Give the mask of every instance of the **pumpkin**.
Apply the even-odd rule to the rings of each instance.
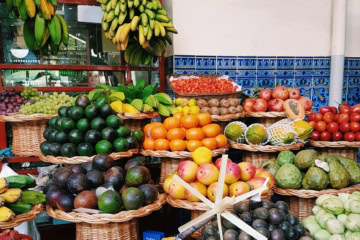
[[[284,100],[283,106],[286,114],[288,118],[289,118],[292,120],[303,120],[305,117],[305,112],[303,104],[298,100],[294,99],[289,99],[285,101]]]

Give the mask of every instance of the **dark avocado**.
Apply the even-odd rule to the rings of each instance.
[[[73,210],[74,206],[74,195],[70,194],[61,194],[57,199],[56,205],[59,210],[67,212],[71,212]]]
[[[117,133],[113,128],[107,127],[103,129],[102,128],[101,134],[103,139],[107,140],[111,142],[113,142],[117,137]]]
[[[106,104],[107,104],[107,100],[103,97],[101,97],[97,99],[94,104],[96,108],[100,109],[100,108]]]
[[[90,124],[90,128],[93,130],[96,130],[100,132],[102,129],[106,127],[106,123],[104,119],[97,117],[93,119],[92,119]]]
[[[71,106],[73,107],[70,107],[69,113],[69,117],[75,121],[77,121],[81,119],[84,115],[84,109],[80,107],[76,106]]]
[[[297,225],[298,223],[298,218],[291,213],[290,212],[287,216],[287,218],[286,218],[289,223],[293,226]]]
[[[63,117],[68,117],[67,108],[69,107],[63,106],[59,108],[58,111],[58,116]]]
[[[81,166],[84,170],[86,172],[90,172],[88,171],[92,170],[92,162],[85,162],[87,163],[83,163]]]
[[[265,207],[261,207],[256,209],[253,211],[254,216],[256,219],[260,219],[267,220],[269,216],[269,212],[268,209],[264,208]]]
[[[238,240],[252,240],[254,239],[250,236],[252,235],[250,235],[243,231],[243,232],[240,233]]]
[[[236,204],[235,204],[234,208],[237,213],[240,214],[245,213],[243,212],[248,212],[250,210],[249,203],[248,201],[242,201],[240,202]]]
[[[108,155],[104,154],[97,154],[93,159],[93,168],[101,171],[105,171],[111,167],[113,166],[114,162],[113,158]]]
[[[110,106],[109,104],[107,104],[103,105],[100,109],[100,113],[101,117],[105,119],[110,115],[114,114],[114,112]]]
[[[44,132],[43,131],[43,136],[48,142],[49,140],[49,134],[52,130],[52,128],[46,128]]]
[[[107,170],[104,176],[104,182],[107,183],[111,183],[113,186],[115,191],[119,191],[124,184],[124,176],[122,175],[120,167],[118,167],[114,166],[116,167],[111,167],[111,168]]]
[[[263,207],[269,210],[272,208],[274,208],[274,203],[273,203],[269,200],[262,200],[262,207]]]
[[[231,229],[236,230],[238,229],[236,225],[235,225],[231,222],[228,220],[224,218],[222,218],[222,225],[227,229]]]
[[[215,233],[215,229],[212,225],[208,225],[208,226],[203,227],[201,233],[202,238],[204,239],[210,236],[213,236]]]
[[[280,212],[277,208],[273,208],[269,210],[269,222],[276,225],[281,223],[284,220]]]
[[[139,186],[148,182],[151,177],[150,174],[149,170],[146,167],[142,166],[138,166],[136,167],[130,168],[127,172],[125,178],[125,184],[131,187]]]
[[[86,132],[85,137],[85,142],[92,144],[96,144],[98,142],[102,139],[101,134],[99,131],[95,130],[90,130]]]
[[[253,210],[257,208],[262,207],[262,202],[260,201],[250,200],[250,209]]]
[[[71,175],[68,180],[68,188],[71,193],[76,194],[88,189],[89,189],[89,186],[88,181],[85,174],[81,173],[77,173]]]
[[[70,142],[75,144],[79,144],[83,142],[84,142],[84,137],[82,132],[77,129],[72,129],[74,130],[71,130],[68,136],[68,138]]]
[[[299,237],[299,233],[292,227],[288,228],[285,232],[285,236],[286,234],[287,239],[298,239]]]
[[[249,212],[245,212],[241,214],[240,215],[240,219],[247,223],[249,225],[251,225],[253,221],[252,214]]]
[[[287,214],[289,210],[289,207],[287,203],[283,201],[278,201],[275,203],[275,207],[279,209],[280,210],[282,210]]]
[[[96,169],[95,169],[88,171],[86,174],[87,179],[89,183],[89,187],[92,188],[96,188],[104,184],[104,177],[103,173]]]
[[[232,229],[228,229],[224,232],[223,239],[226,240],[238,240],[238,236],[239,236],[238,232]]]
[[[145,206],[153,203],[157,200],[159,194],[158,190],[155,185],[151,184],[144,184],[140,186],[139,189],[144,195]]]
[[[299,237],[305,236],[305,228],[300,224],[298,224],[294,226],[294,229],[299,233]]]
[[[55,129],[56,127],[56,121],[58,118],[58,116],[56,116],[52,117],[49,121],[49,124],[50,128]]]
[[[252,226],[254,229],[259,228],[267,228],[268,226],[267,222],[265,220],[259,219],[257,219],[253,221]]]
[[[54,157],[59,156],[61,155],[61,146],[63,146],[59,143],[51,143],[49,146],[49,155],[56,156]]]
[[[97,108],[93,105],[88,105],[85,110],[85,115],[87,119],[91,120],[97,116],[98,116],[98,112]]]
[[[290,228],[293,226],[289,223],[290,222],[284,221],[279,225],[279,229],[280,229],[285,232]]]
[[[85,109],[90,103],[90,101],[88,97],[84,95],[81,95],[77,97],[75,103],[75,105],[82,108],[83,109]]]
[[[87,190],[80,193],[75,197],[74,202],[74,208],[82,208],[95,209],[97,206],[97,198],[95,194],[91,191],[89,191]]]
[[[76,155],[77,153],[77,148],[75,144],[71,143],[64,143],[66,144],[62,145],[61,150],[61,154],[62,156],[70,158]]]
[[[71,165],[71,168],[70,168],[73,173],[85,173],[85,170],[79,165]]]
[[[132,136],[128,136],[129,137],[126,137],[127,142],[128,140],[128,148],[131,149],[136,149],[139,145],[139,144],[136,138]]]
[[[62,144],[68,142],[68,137],[66,133],[62,132],[58,132],[55,137],[56,138],[56,142]]]
[[[260,233],[260,234],[264,236],[268,239],[270,238],[270,232],[265,228],[262,227],[254,229]]]
[[[46,156],[50,154],[50,147],[51,143],[47,141],[46,141],[42,143],[41,142],[40,149],[42,153],[42,154]]]
[[[286,237],[284,231],[283,231],[280,229],[276,229],[272,231],[271,234],[271,239],[274,240],[286,240]]]
[[[67,118],[63,118],[61,125],[62,127],[62,131],[66,132],[67,133],[76,128],[76,123],[71,118],[65,117]]]
[[[56,208],[57,207],[57,203],[59,196],[65,193],[66,192],[62,189],[54,189],[56,188],[49,190],[46,193],[46,203],[52,207],[52,208]]]
[[[124,169],[125,167],[125,171],[128,171],[130,168],[138,166],[144,166],[144,161],[140,160],[142,159],[136,158],[135,158],[128,160],[126,163]]]
[[[56,184],[52,183],[49,183],[45,185],[43,189],[43,193],[46,194],[47,194],[47,192],[60,189]]]
[[[55,143],[56,141],[56,135],[59,131],[55,129],[51,129],[50,131],[49,129],[48,136],[48,141],[52,143]]]
[[[94,147],[91,144],[87,143],[80,143],[77,148],[77,152],[79,156],[89,156],[89,157],[94,155],[95,153]]]
[[[270,233],[274,230],[277,229],[276,225],[272,224],[269,224],[268,226],[268,230]]]
[[[59,117],[56,121],[55,123],[55,127],[58,131],[62,131],[62,122],[64,118],[63,117]]]
[[[136,210],[143,206],[144,202],[144,196],[142,192],[137,188],[133,187],[128,187],[122,194],[122,199],[124,207],[127,210]]]

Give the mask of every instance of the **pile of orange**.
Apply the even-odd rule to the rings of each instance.
[[[159,122],[154,122],[146,125],[144,128],[145,139],[142,147],[147,150],[157,150],[188,151],[193,152],[199,147],[203,146],[212,150],[225,147],[227,144],[227,138],[221,132],[220,125],[212,123],[211,115],[207,113],[201,113],[197,115],[183,115],[183,113],[177,112],[171,117],[166,118],[163,123]]]

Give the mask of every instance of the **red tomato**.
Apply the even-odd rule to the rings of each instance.
[[[350,129],[350,124],[348,122],[344,122],[340,124],[340,131],[344,133],[350,132],[351,128]]]
[[[325,123],[330,123],[334,121],[335,119],[335,114],[331,112],[328,112],[324,114],[323,117],[323,121],[327,122]]]
[[[348,132],[344,134],[344,140],[347,141],[351,142],[355,140],[355,134],[352,132]]]
[[[347,106],[343,106],[340,110],[339,112],[342,113],[351,113],[351,108]]]
[[[355,134],[356,138],[356,141],[360,141],[360,132],[359,132]]]
[[[360,114],[358,113],[351,113],[350,116],[350,121],[353,122],[359,122],[360,120]]]
[[[314,121],[310,121],[309,123],[313,129],[316,127],[317,123]]]
[[[323,117],[324,116],[320,113],[316,113],[314,119],[316,122],[322,121]]]
[[[328,132],[333,133],[338,132],[339,128],[339,127],[338,123],[334,122],[330,122],[332,123],[328,123],[327,126],[327,131],[330,131]]]
[[[331,107],[329,106],[324,106],[326,107],[321,107],[320,109],[320,113],[323,115],[328,112],[332,112]]]
[[[337,108],[335,107],[331,107],[333,106],[330,107],[333,113],[336,114],[337,114]]]
[[[313,131],[311,135],[311,139],[316,141],[320,139],[320,133],[316,131]]]
[[[323,121],[319,121],[318,123],[317,121],[316,128],[315,127],[316,131],[320,132],[320,133],[326,130],[327,124]]]
[[[350,118],[348,113],[341,113],[343,114],[339,114],[339,116],[337,120],[338,123],[340,124],[344,122],[349,122],[349,120]]]
[[[315,121],[315,115],[317,114],[313,113],[310,113],[308,116],[308,121]]]
[[[340,132],[336,132],[332,134],[332,140],[334,141],[338,141],[342,140],[343,134]]]
[[[326,131],[322,132],[321,132],[320,136],[320,140],[323,141],[328,141],[331,139],[331,135],[330,132]]]
[[[339,114],[335,114],[335,119],[333,120],[337,121],[339,116]]]
[[[353,133],[356,133],[360,131],[360,123],[356,122],[351,122],[350,124],[350,128]]]

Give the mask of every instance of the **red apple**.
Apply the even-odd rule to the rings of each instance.
[[[350,132],[351,128],[350,129],[350,124],[347,122],[343,122],[340,124],[340,128],[339,128],[342,133],[345,133]]]
[[[320,113],[323,115],[328,112],[332,112],[331,108],[329,107],[331,106],[324,106],[326,107],[321,107],[320,109]]]
[[[311,137],[311,139],[316,141],[320,139],[320,133],[317,131],[313,131]]]
[[[257,99],[252,108],[252,111],[255,112],[266,112],[268,107],[268,103],[264,99],[258,98],[260,99]]]
[[[354,113],[354,112],[350,114],[350,121],[353,122],[359,122],[360,120],[360,114],[358,113]]]
[[[319,121],[318,123],[317,121],[316,127],[316,131],[320,132],[320,133],[326,130],[327,126],[327,124],[323,121]]]
[[[351,142],[355,140],[355,135],[356,137],[355,133],[351,132],[348,132],[344,134],[344,140],[347,141]]]
[[[262,177],[255,177],[250,180],[246,182],[251,186],[251,189],[255,189],[259,188],[263,186],[266,180],[266,178]],[[263,191],[262,194],[262,195],[266,194],[271,188],[270,187],[269,181],[267,185],[267,190]]]
[[[331,135],[330,132],[326,131],[325,131],[321,133],[320,136],[320,140],[323,141],[329,141],[331,139]]]
[[[308,121],[315,121],[315,115],[317,114],[313,113],[310,113],[308,116]]]
[[[337,112],[337,108],[332,106],[330,106],[331,109],[334,114],[338,113]]]
[[[360,104],[358,104],[351,107],[351,112],[354,113],[360,113]]]
[[[360,141],[360,132],[359,132],[355,134],[356,138],[356,141]]]
[[[221,160],[222,158],[221,157],[219,158],[215,161],[215,165],[218,169],[220,171]],[[229,157],[227,163],[233,162],[232,161]]]
[[[351,122],[350,124],[350,128],[353,133],[356,133],[360,131],[360,123],[356,122]]]
[[[313,129],[316,127],[316,122],[314,121],[310,121],[309,123]]]
[[[289,97],[289,92],[287,88],[283,86],[277,86],[279,87],[275,87],[272,94],[272,98],[274,99],[278,99],[287,100]]]
[[[308,97],[301,96],[299,100],[302,104],[304,106],[304,110],[307,111],[311,110],[312,109],[313,101],[312,103],[311,99],[307,98]]]
[[[334,121],[335,119],[335,114],[331,112],[326,112],[323,116],[323,121],[327,122],[325,123],[330,123]]]
[[[323,119],[323,115],[320,113],[316,113],[314,119],[316,122],[322,121]]]
[[[272,95],[272,90],[270,89],[264,89],[262,90],[261,90],[259,94],[259,98],[266,100],[264,101],[269,101],[271,99]]]
[[[341,113],[343,114],[339,114],[339,116],[337,120],[338,123],[340,124],[344,122],[349,122],[350,118],[348,113]]]
[[[345,106],[341,108],[339,112],[342,113],[346,113],[350,114],[351,112],[351,108],[347,106]]]
[[[295,88],[292,88],[288,89],[289,94],[289,98],[292,99],[294,99],[299,100],[300,98],[300,90]]]
[[[338,141],[342,140],[343,134],[340,132],[336,132],[332,134],[332,140],[334,141]]]
[[[269,110],[271,111],[278,112],[282,112],[283,110],[283,100],[279,99],[272,99],[268,102]]]
[[[251,112],[252,110],[253,105],[255,104],[256,100],[255,98],[249,98],[245,99],[245,100],[243,104],[244,110],[247,112]]]
[[[333,133],[338,132],[339,128],[339,127],[338,123],[334,122],[331,122],[327,124],[327,131],[330,131],[328,132]]]

